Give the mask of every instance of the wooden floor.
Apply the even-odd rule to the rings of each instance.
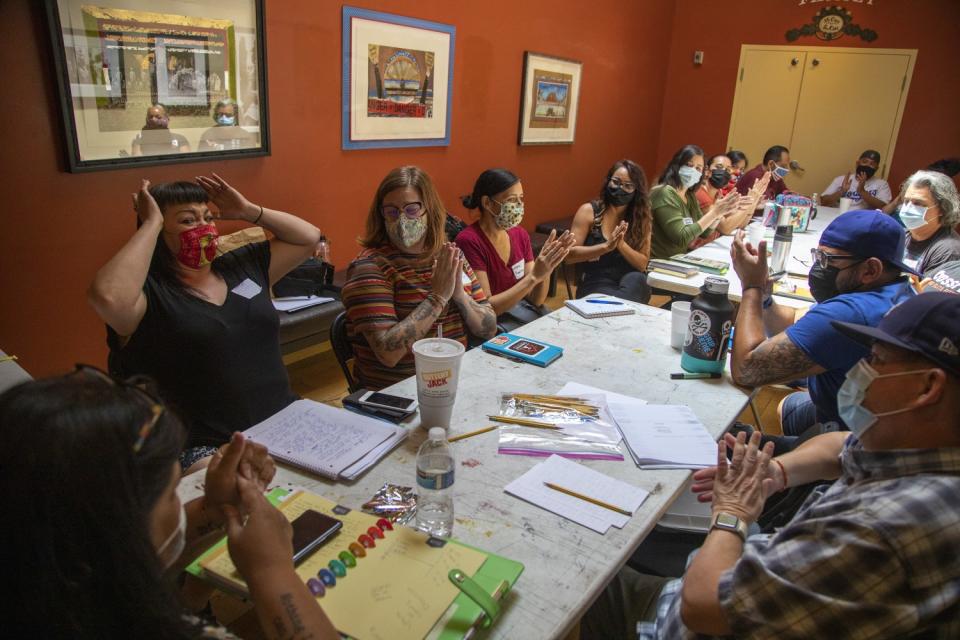
[[[347,385],[329,343],[324,343],[288,355],[284,357],[294,392],[303,397],[341,407],[340,401],[347,393]],[[760,417],[761,427],[765,433],[776,434],[781,433],[777,411],[777,407],[781,399],[790,391],[786,388],[774,387],[763,387],[755,394],[753,405]],[[545,305],[552,309],[560,308],[567,298],[565,287],[559,285],[557,295],[546,300]],[[757,426],[753,411],[749,407],[737,418],[740,422]],[[654,306],[661,306],[667,302],[667,297],[654,295],[649,302]]]

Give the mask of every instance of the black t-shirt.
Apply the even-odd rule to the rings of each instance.
[[[224,305],[218,306],[148,276],[143,289],[147,298],[147,310],[137,329],[123,348],[117,334],[108,326],[108,342],[125,375],[146,374],[156,379],[165,402],[181,417],[189,431],[188,446],[224,444],[234,431],[246,429],[279,411],[297,398],[290,388],[288,376],[282,361],[278,336],[279,320],[270,298],[268,272],[270,261],[269,242],[248,244],[216,258],[212,268],[225,279],[228,291]],[[239,284],[250,296],[250,289],[261,289],[249,298],[236,291]]]
[[[179,153],[184,147],[189,146],[188,140],[183,135],[171,132],[167,129],[148,129],[144,128],[133,140],[133,144],[140,146],[142,155],[162,155]]]

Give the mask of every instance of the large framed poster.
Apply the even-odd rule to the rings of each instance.
[[[67,166],[73,172],[269,154],[263,0],[111,0],[109,5],[94,5],[81,0],[46,0],[66,142]]]
[[[343,58],[342,149],[357,149],[387,147],[440,146],[449,145],[451,115],[455,27],[449,25],[344,6],[342,16]]]

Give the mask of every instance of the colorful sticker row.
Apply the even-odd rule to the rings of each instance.
[[[316,597],[324,597],[327,588],[335,587],[337,578],[345,578],[348,568],[353,568],[357,566],[357,559],[366,557],[366,549],[376,548],[376,540],[384,540],[384,532],[393,530],[392,523],[385,518],[381,518],[376,522],[376,526],[371,526],[365,534],[361,534],[356,542],[351,542],[346,550],[341,551],[336,559],[329,560],[328,566],[319,570],[317,576],[309,578],[306,583],[312,594]]]

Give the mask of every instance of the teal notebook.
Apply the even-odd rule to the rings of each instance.
[[[469,576],[463,571],[459,581],[453,578],[457,571],[446,565],[436,567],[432,579],[449,583],[444,591],[451,598],[444,610],[443,599],[432,605],[432,612],[417,620],[420,630],[402,637],[424,637],[434,640],[451,640],[471,637],[477,629],[488,626],[500,616],[499,602],[504,598],[523,571],[523,564],[481,550],[454,540],[443,542],[405,528],[383,531],[382,546],[398,535],[405,540],[400,547],[368,548],[366,556],[356,558],[356,568],[347,570],[336,586],[329,587],[325,596],[319,598],[319,602],[339,630],[361,640],[365,637],[364,627],[356,625],[357,589],[343,591],[351,586],[360,587],[359,583],[350,581],[351,571],[367,571],[357,575],[360,582],[365,582],[375,572],[384,589],[391,585],[399,591],[412,589],[411,580],[406,573],[399,573],[396,578],[384,579],[383,575],[393,575],[397,566],[383,563],[396,562],[395,551],[402,547],[402,553],[425,554],[420,559],[428,557],[459,558],[477,568]],[[353,535],[378,518],[361,512],[349,510],[313,494],[294,496],[282,507],[292,519],[294,511],[307,505],[290,506],[294,502],[310,503],[310,507],[320,511],[327,511],[344,522],[343,533],[332,539],[297,567],[297,573],[304,577],[323,566],[325,556],[345,548],[352,538],[343,534],[351,530]],[[190,573],[213,583],[225,591],[246,598],[246,586],[233,567],[226,552],[226,539],[221,539],[185,569]],[[279,505],[290,492],[279,488],[266,495],[271,502]],[[377,611],[370,611],[370,618],[376,618]],[[390,608],[381,604],[380,613]],[[386,566],[394,566],[394,571],[386,571]],[[371,628],[378,626],[375,620],[369,624]],[[390,637],[401,637],[394,630]],[[444,550],[447,545],[457,545]],[[378,628],[383,629],[382,619]]]

